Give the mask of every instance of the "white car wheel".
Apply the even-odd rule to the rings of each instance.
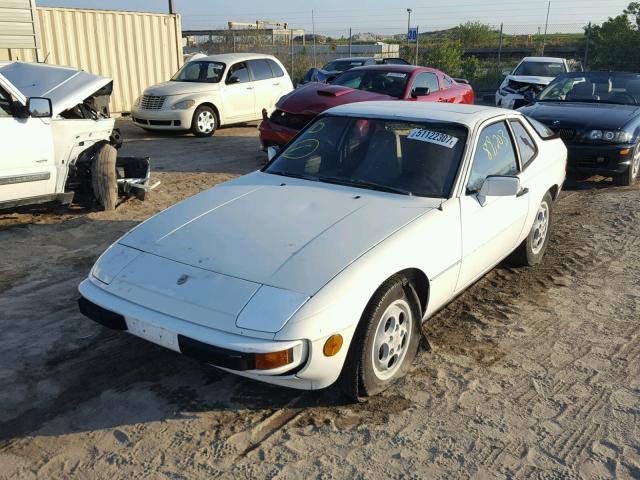
[[[540,263],[543,257],[547,247],[551,231],[553,210],[553,200],[549,191],[544,196],[538,208],[531,228],[527,237],[513,253],[510,257],[511,262],[518,266],[531,266]]]
[[[191,129],[194,135],[202,137],[213,135],[217,127],[217,119],[216,114],[213,109],[207,106],[200,106],[195,110],[193,117]]]
[[[532,231],[533,238],[532,239],[532,252],[537,255],[542,249],[546,241],[549,223],[549,206],[547,202],[543,200],[539,207],[533,224]]]
[[[383,381],[393,377],[403,362],[407,352],[408,342],[411,335],[413,319],[411,308],[405,299],[398,299],[387,308],[379,320],[371,352],[373,370],[376,376]]]

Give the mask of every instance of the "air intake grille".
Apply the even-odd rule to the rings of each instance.
[[[140,105],[142,109],[149,110],[158,110],[162,109],[165,100],[165,96],[157,96],[143,95]]]
[[[576,135],[576,131],[573,129],[563,128],[559,128],[557,132],[561,139],[568,141],[574,139]]]

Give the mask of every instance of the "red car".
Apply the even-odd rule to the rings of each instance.
[[[259,127],[262,150],[270,146],[281,146],[287,143],[310,121],[317,115],[332,107],[344,104],[372,100],[396,100],[474,104],[474,93],[471,85],[453,79],[437,69],[408,65],[377,65],[353,68],[341,74],[329,84],[310,83],[301,87],[282,97],[276,105],[276,109],[269,118],[263,109],[263,119]]]

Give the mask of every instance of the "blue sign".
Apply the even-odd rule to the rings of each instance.
[[[410,42],[416,42],[417,38],[417,28],[409,28],[408,31],[407,36],[407,40]]]

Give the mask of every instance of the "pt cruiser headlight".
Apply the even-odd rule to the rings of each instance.
[[[587,133],[587,138],[590,140],[602,140],[613,143],[627,143],[631,142],[632,138],[631,132],[621,131],[594,130],[593,130]]]
[[[174,104],[171,108],[174,110],[183,110],[188,109],[194,106],[195,102],[194,100],[184,100]]]

